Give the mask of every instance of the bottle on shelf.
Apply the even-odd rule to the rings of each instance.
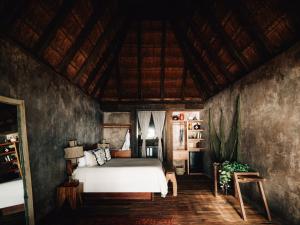
[[[194,129],[197,130],[201,129],[200,128],[200,124],[198,123],[197,123],[194,125]]]

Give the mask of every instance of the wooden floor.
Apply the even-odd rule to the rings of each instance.
[[[67,207],[63,210],[50,217],[41,224],[46,225],[111,225],[123,225],[130,224],[149,225],[160,224],[164,225],[187,224],[196,224],[221,225],[230,224],[234,225],[247,224],[273,224],[268,222],[263,214],[262,215],[246,204],[246,211],[248,218],[248,222],[243,221],[237,211],[238,207],[238,203],[233,197],[225,196],[214,197],[211,192],[210,186],[210,182],[206,177],[200,176],[181,176],[177,178],[178,180],[178,197],[172,197],[170,193],[166,198],[162,198],[157,194],[154,201],[120,201],[116,202],[108,201],[103,202],[86,200],[82,208],[75,211],[68,210]]]

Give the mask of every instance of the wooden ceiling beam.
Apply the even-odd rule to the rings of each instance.
[[[108,58],[111,54],[115,47],[114,45],[118,42],[119,36],[117,36],[121,34],[122,26],[119,27],[119,31],[117,31],[115,35],[107,47],[104,52],[101,56],[100,59],[89,75],[87,80],[84,85],[84,88],[87,92],[95,79],[97,75],[106,62]]]
[[[207,88],[205,80],[203,79],[203,75],[200,73],[198,71],[194,66],[194,65],[191,60],[190,55],[186,50],[186,44],[185,44],[181,34],[178,32],[174,23],[172,23],[172,25],[173,31],[178,43],[181,50],[184,58],[185,58],[187,65],[187,66],[191,72],[191,76],[198,91],[200,95],[204,100],[212,95],[212,92]]]
[[[141,99],[142,99],[142,82],[141,78],[142,74],[141,68],[142,60],[141,50],[142,42],[142,26],[141,21],[138,21],[137,24],[137,29],[136,33],[137,37],[137,71],[138,89],[138,98]]]
[[[188,52],[193,63],[199,66],[204,73],[203,75],[204,75],[209,82],[213,84],[214,88],[220,90],[223,88],[219,86],[218,81],[215,76],[215,75],[211,70],[207,64],[202,60],[202,56],[201,55],[190,42],[187,36],[187,31],[184,30],[180,28],[179,23],[177,27],[179,33],[182,37],[182,41],[185,43],[186,47],[186,51]],[[187,28],[187,26],[184,27]]]
[[[300,15],[299,17],[300,1],[298,0],[291,0],[293,1],[288,1],[288,3],[285,1],[279,1],[279,8],[282,9],[283,13],[286,13],[291,20],[292,25],[294,28],[298,39],[300,36]]]
[[[162,46],[161,49],[160,66],[161,70],[160,79],[160,96],[163,100],[164,96],[164,90],[165,72],[165,63],[166,53],[165,55],[166,49],[166,21],[164,20],[162,21],[162,25],[161,46]]]
[[[227,83],[233,81],[234,79],[230,73],[227,70],[224,64],[220,58],[219,59],[218,53],[211,45],[207,44],[207,40],[204,39],[202,35],[197,28],[198,27],[196,23],[192,20],[190,26],[189,26],[191,31],[195,36],[197,41],[200,42],[201,46],[206,52],[208,56],[218,68],[224,77],[226,82]]]
[[[187,67],[185,62],[184,65],[182,76],[182,80],[181,91],[181,99],[184,100],[185,96],[185,89],[187,77]]]
[[[115,18],[114,16],[106,27],[105,27],[103,32],[98,39],[93,49],[86,59],[81,67],[75,76],[74,75],[73,82],[77,84],[80,79],[86,72],[89,66],[96,61],[99,57],[99,53],[104,44],[105,41],[114,30],[117,26],[118,28],[122,20],[115,16]]]
[[[123,90],[121,78],[120,73],[119,57],[119,56],[118,54],[116,61],[116,72],[115,79],[117,91],[119,100],[123,99],[122,98],[122,90]]]
[[[1,32],[5,33],[9,33],[10,28],[13,27],[14,24],[17,19],[22,17],[23,13],[28,10],[28,5],[30,4],[25,4],[26,2],[25,0],[21,0],[17,1],[18,0],[10,1],[12,0],[8,1],[3,1],[3,3],[1,3],[0,10],[1,17],[0,24],[0,28]]]
[[[269,42],[268,38],[264,35],[263,31],[260,27],[260,25],[255,22],[251,17],[251,13],[250,12],[247,8],[242,1],[228,0],[227,0],[226,4],[224,4],[229,6],[228,10],[232,9],[234,14],[243,27],[254,41],[258,47],[258,49],[263,57],[263,61],[264,61],[270,58],[273,51],[271,46],[269,46]]]
[[[202,9],[200,14],[204,14],[207,19],[209,25],[212,29],[220,38],[224,43],[226,47],[232,56],[242,69],[242,70],[249,71],[249,67],[247,61],[245,57],[242,53],[236,46],[236,45],[229,35],[226,33],[223,27],[220,22],[215,15],[212,8],[211,4],[206,1],[204,1],[201,8]]]
[[[103,15],[105,7],[101,7],[96,4],[98,3],[95,3],[95,8],[92,14],[88,20],[85,24],[84,27],[79,34],[75,41],[68,50],[60,63],[58,67],[58,70],[63,74],[64,74],[68,66],[76,54],[90,35],[93,29],[96,25],[101,16]]]
[[[122,47],[122,45],[125,39],[128,28],[128,25],[127,20],[124,24],[123,29],[120,30],[120,32],[122,33],[117,35],[118,39],[117,39],[116,43],[112,43],[110,44],[114,47],[111,52],[111,53],[108,57],[107,62],[107,66],[103,73],[102,73],[95,86],[92,92],[91,91],[91,95],[97,98],[96,94],[100,91],[99,95],[101,98],[105,86],[108,81],[110,75],[114,65],[116,61],[117,60]]]
[[[48,24],[43,33],[39,38],[35,45],[34,44],[33,50],[38,56],[42,56],[44,50],[48,47],[55,36],[57,31],[63,23],[71,11],[76,2],[77,1],[71,0],[64,0],[60,8],[55,16],[52,21]]]

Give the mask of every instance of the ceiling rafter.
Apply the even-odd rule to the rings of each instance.
[[[184,42],[186,46],[186,51],[191,54],[189,54],[191,57],[193,63],[199,66],[204,73],[203,75],[207,78],[207,80],[214,85],[214,88],[217,88],[219,91],[222,87],[219,86],[218,81],[215,76],[215,75],[211,70],[207,64],[202,60],[202,56],[199,53],[191,43],[188,39],[187,35],[187,31],[184,30],[180,28],[179,23],[177,28],[182,37],[182,41]]]
[[[182,78],[181,93],[181,99],[184,100],[185,96],[185,89],[187,77],[187,69],[186,62],[184,62],[183,72],[182,74]]]
[[[166,22],[164,19],[162,22],[162,28],[161,33],[162,31],[161,40],[161,50],[160,65],[161,69],[160,80],[160,96],[163,100],[165,93],[164,95],[164,90],[165,72],[165,67],[166,43]]]
[[[262,56],[264,61],[269,58],[271,57],[272,49],[273,49],[268,43],[270,42],[267,37],[262,33],[264,33],[263,31],[257,23],[251,17],[250,11],[247,8],[242,1],[227,0],[228,6],[233,10],[234,14],[243,27],[254,41],[258,47],[258,49],[260,52]]]
[[[118,58],[120,52],[125,39],[128,28],[128,22],[127,20],[124,24],[123,28],[121,29],[119,34],[117,36],[118,38],[115,43],[111,43],[111,44],[114,48],[112,49],[111,53],[108,57],[107,61],[108,61],[106,68],[101,75],[96,84],[94,88],[91,93],[92,96],[97,97],[96,95],[100,90],[100,97],[102,94],[103,90],[105,86],[108,81],[110,74],[111,70],[112,70],[115,63]]]
[[[118,54],[116,61],[116,65],[115,63],[116,69],[115,67],[116,71],[115,76],[116,87],[118,95],[118,99],[121,100],[122,98],[122,90],[123,90],[121,78],[120,73],[119,57],[119,56]]]
[[[118,29],[119,29],[115,34],[111,41],[111,44],[110,42],[102,55],[101,55],[100,59],[96,65],[88,76],[88,78],[84,85],[84,89],[88,91],[91,85],[95,79],[97,75],[101,69],[104,65],[107,59],[110,55],[114,48],[114,44],[117,43],[120,33],[120,31],[123,29],[121,24]]]
[[[195,35],[197,41],[200,42],[200,43],[202,47],[206,52],[208,56],[218,68],[223,75],[227,83],[234,80],[234,79],[230,73],[229,73],[224,65],[224,64],[219,57],[217,51],[208,44],[207,45],[207,41],[203,38],[201,33],[196,29],[197,26],[195,22],[193,21],[191,21],[190,28],[191,32]]]
[[[43,33],[39,38],[36,44],[34,45],[33,50],[38,56],[41,56],[46,48],[48,47],[55,36],[57,31],[63,23],[71,11],[76,2],[77,1],[71,0],[64,0],[60,8],[55,16],[49,24],[48,24]]]
[[[10,29],[18,18],[21,18],[24,12],[28,10],[28,8],[25,0],[21,0],[17,2],[19,3],[17,4],[12,4],[15,2],[11,1],[5,1],[3,2],[1,7],[0,8],[1,19],[0,22],[1,27],[0,30],[3,32],[8,33]]]
[[[202,98],[205,99],[211,96],[212,94],[211,90],[207,88],[205,80],[203,79],[203,75],[200,73],[198,71],[194,66],[194,65],[191,61],[190,55],[189,55],[185,49],[186,47],[181,35],[176,29],[176,27],[172,21],[172,28],[175,36],[178,42],[180,48],[185,59],[186,60],[187,66],[191,72],[190,74],[199,93]]]
[[[136,33],[137,37],[137,71],[138,89],[138,98],[141,99],[142,97],[142,83],[141,79],[142,73],[141,69],[142,59],[141,51],[142,39],[142,26],[141,21],[138,21],[137,24],[137,29]]]
[[[87,21],[75,41],[68,50],[59,65],[58,68],[59,71],[64,74],[68,66],[75,55],[82,46],[89,36],[96,25],[101,16],[103,15],[105,7],[101,7],[98,3],[98,1],[94,1],[95,8],[89,19]]]
[[[206,16],[209,25],[212,29],[220,38],[227,48],[234,59],[240,66],[244,71],[249,71],[249,67],[247,61],[245,57],[242,53],[243,52],[239,51],[234,42],[225,31],[223,27],[220,22],[215,15],[211,5],[205,1],[201,8],[202,9],[200,14],[202,14]],[[197,13],[199,14],[198,10]]]
[[[100,50],[104,44],[104,42],[114,30],[121,22],[121,18],[120,20],[116,15],[115,17],[113,17],[109,23],[105,28],[103,32],[98,39],[93,49],[86,59],[81,67],[75,76],[74,75],[73,81],[74,83],[78,83],[78,82],[82,76],[86,73],[86,71],[91,63],[93,63],[98,59]]]
[[[291,22],[293,26],[295,29],[296,34],[299,39],[300,35],[300,19],[299,15],[300,1],[296,0],[292,0],[294,1],[289,1],[287,5],[286,1],[280,1],[279,4],[279,8],[283,9],[283,13],[284,12],[290,17],[292,21]]]

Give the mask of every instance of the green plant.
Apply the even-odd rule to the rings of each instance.
[[[236,162],[232,162],[226,161],[222,163],[219,172],[219,177],[220,185],[223,191],[225,191],[227,194],[227,190],[230,188],[230,183],[232,179],[232,176],[234,172],[249,172],[250,168],[249,165],[245,164],[243,164]]]
[[[236,100],[236,107],[232,122],[232,125],[226,142],[225,138],[225,134],[224,119],[223,111],[221,108],[221,112],[219,128],[219,134],[217,134],[212,118],[211,109],[209,109],[209,139],[210,149],[214,153],[214,157],[217,162],[234,161],[238,160],[238,153],[240,148],[239,144],[240,128],[240,97],[238,96]]]

